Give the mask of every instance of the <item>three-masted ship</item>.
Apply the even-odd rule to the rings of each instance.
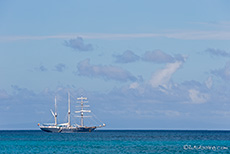
[[[74,112],[81,115],[79,115],[75,117],[80,118],[80,124],[77,124],[71,125],[71,121],[70,100],[70,95],[68,92],[68,119],[67,123],[58,124],[57,121],[57,107],[56,96],[55,99],[55,111],[54,113],[51,109],[51,112],[54,117],[55,124],[41,124],[43,125],[38,124],[38,125],[40,128],[42,130],[46,132],[59,133],[66,133],[85,132],[91,132],[95,130],[97,128],[105,127],[105,126],[104,122],[102,125],[94,126],[85,126],[84,123],[84,118],[90,118],[91,116],[84,115],[84,113],[89,113],[92,111],[84,108],[89,107],[89,105],[85,105],[86,101],[87,103],[87,98],[82,96],[78,98],[77,99],[78,103],[80,103],[80,106],[75,106],[80,109]]]

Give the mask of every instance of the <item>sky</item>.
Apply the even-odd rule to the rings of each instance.
[[[82,95],[88,97],[92,112],[107,126],[103,129],[200,129],[222,129],[226,130],[230,129],[230,18],[230,0],[202,0],[198,1],[170,0],[121,1],[113,0],[101,0],[97,1],[81,0],[57,1],[34,1],[28,0],[14,1],[10,0],[6,1],[0,0],[0,129],[39,129],[36,123],[54,122],[50,109],[54,110],[54,97],[57,96],[58,114],[58,121],[63,123],[66,119],[67,107],[67,93],[71,92],[71,109],[73,114],[76,104],[76,98]]]

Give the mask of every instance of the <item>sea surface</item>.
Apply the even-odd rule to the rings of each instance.
[[[161,130],[100,130],[89,133],[70,133],[64,134],[52,133],[48,133],[36,130],[37,131],[0,131],[0,153],[70,153],[155,153],[153,154],[162,153],[230,153],[230,131],[203,131]]]

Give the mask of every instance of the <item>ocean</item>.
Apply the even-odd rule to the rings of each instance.
[[[0,131],[0,153],[63,153],[154,153],[152,154],[164,153],[230,153],[230,131],[199,131],[195,130],[191,131],[187,130],[121,130],[97,130],[91,133],[70,133],[64,134],[43,132],[39,130],[34,131],[30,130],[25,130],[21,131]]]

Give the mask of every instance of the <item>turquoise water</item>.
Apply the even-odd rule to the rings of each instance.
[[[147,131],[136,131],[132,130],[128,131],[111,131],[97,131],[90,133],[79,133],[63,134],[47,133],[40,131],[0,131],[0,153],[230,153],[230,131],[167,131],[163,130]]]

